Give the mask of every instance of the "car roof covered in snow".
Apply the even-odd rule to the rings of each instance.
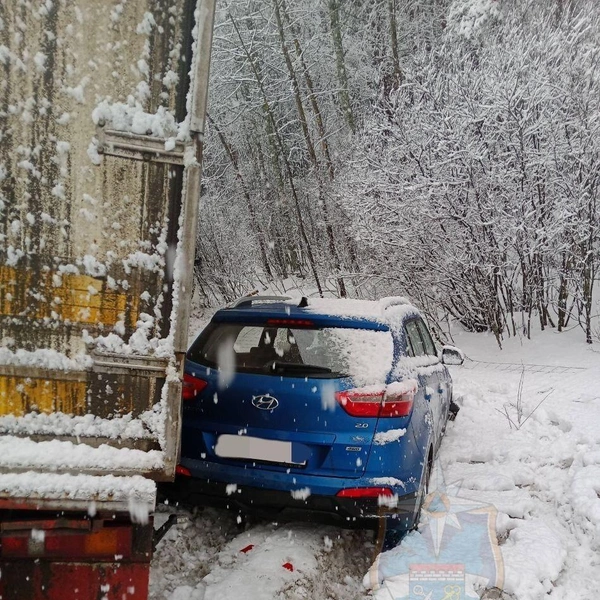
[[[259,296],[243,297],[216,313],[212,320],[218,322],[262,322],[266,319],[303,319],[312,321],[316,326],[351,327],[380,330],[388,330],[409,314],[419,315],[419,311],[404,297],[389,297],[376,301],[348,299]]]

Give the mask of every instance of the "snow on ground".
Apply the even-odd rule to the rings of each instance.
[[[600,350],[583,344],[581,330],[560,334],[549,331],[536,335],[533,341],[517,339],[507,340],[500,352],[492,336],[464,334],[456,337],[455,342],[469,357],[464,367],[452,368],[456,394],[462,407],[456,421],[449,426],[438,458],[439,478],[445,488],[456,485],[457,496],[497,508],[496,532],[500,541],[499,565],[503,570],[503,590],[520,600],[534,600],[548,597],[568,600],[594,598],[600,586],[600,374]],[[404,581],[392,567],[401,563],[400,556],[417,545],[410,536],[399,548],[383,555],[365,580],[378,600],[402,597]],[[427,535],[423,531],[412,536]]]
[[[357,600],[363,598],[365,593],[360,577],[374,557],[373,535],[363,531],[345,531],[338,528],[304,523],[283,524],[263,522],[248,524],[243,532],[237,528],[235,515],[224,511],[208,509],[194,514],[185,511],[178,523],[159,544],[152,563],[150,587],[150,599],[173,600],[270,600],[274,598],[287,598],[291,600],[338,598]]]
[[[455,422],[449,424],[437,463],[432,489],[444,497],[474,507],[492,509],[492,543],[498,576],[506,598],[571,600],[595,598],[600,587],[600,347],[585,345],[580,329],[560,334],[553,331],[538,333],[531,341],[518,338],[507,339],[500,351],[492,335],[456,334],[454,342],[469,357],[463,367],[452,367],[456,397],[462,408]],[[467,531],[467,513],[435,507],[433,490],[423,510],[421,531],[411,533],[398,548],[378,556],[370,534],[315,525],[258,523],[241,532],[236,529],[235,516],[223,511],[208,510],[185,516],[160,544],[153,562],[151,598],[159,600],[227,600],[235,598],[312,598],[397,600],[408,596],[410,580],[406,566],[433,530],[448,535]],[[465,574],[465,595],[485,584],[485,578]],[[456,542],[451,550],[454,562],[467,561],[468,549]]]

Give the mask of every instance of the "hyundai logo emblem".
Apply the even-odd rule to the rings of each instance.
[[[257,408],[263,410],[272,410],[278,407],[279,403],[277,399],[272,396],[267,394],[258,396],[252,398],[252,404]]]

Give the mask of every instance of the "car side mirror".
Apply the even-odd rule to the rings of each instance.
[[[465,357],[464,353],[456,347],[449,345],[444,345],[442,349],[442,363],[446,365],[462,365],[464,361]]]

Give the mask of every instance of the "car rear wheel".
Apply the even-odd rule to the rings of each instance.
[[[399,515],[391,515],[386,517],[382,517],[380,521],[377,538],[381,543],[381,550],[385,551],[396,547],[407,533],[417,529],[419,524],[422,507],[429,492],[431,477],[433,466],[433,447],[429,447],[428,458],[422,477],[415,504],[416,508],[412,518],[412,523],[406,524],[405,520],[400,518]]]
[[[419,495],[417,503],[418,508],[416,512],[412,529],[417,530],[420,520],[421,511],[426,498],[430,491],[430,484],[433,467],[433,448],[430,448],[425,472],[424,472],[421,485],[419,489]]]

